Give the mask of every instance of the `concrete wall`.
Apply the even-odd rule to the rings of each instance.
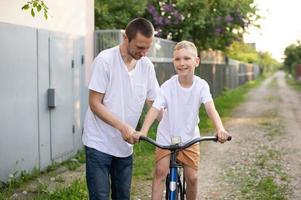
[[[87,75],[93,59],[94,39],[94,0],[44,0],[49,8],[49,17],[46,21],[41,13],[32,18],[29,11],[22,11],[21,7],[27,2],[23,0],[0,0],[0,89],[1,93],[0,106],[0,183],[7,181],[9,174],[18,173],[24,170],[30,172],[33,168],[44,169],[53,162],[60,161],[69,157],[82,147],[81,137],[82,131],[82,122],[86,106],[82,106],[83,98],[88,98],[84,93],[88,80]],[[49,108],[47,92],[50,87],[55,89],[56,108]]]
[[[83,63],[84,47],[84,39],[73,35],[10,24],[0,23],[0,89],[1,93],[0,106],[0,180],[4,182],[8,179],[9,174],[19,173],[24,170],[29,172],[34,168],[42,170],[54,162],[58,162],[67,158],[75,154],[78,150],[82,148],[81,136],[82,132],[82,98],[87,98],[82,93],[82,87],[84,76],[84,67]],[[55,105],[50,108],[48,91],[50,88],[55,90]]]

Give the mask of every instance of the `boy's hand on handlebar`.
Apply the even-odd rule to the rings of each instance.
[[[223,143],[227,141],[231,140],[231,137],[229,133],[225,130],[221,130],[217,131],[217,136],[218,142]]]
[[[140,131],[137,131],[133,133],[133,139],[134,143],[138,143],[140,140],[140,136],[144,136],[148,135]]]

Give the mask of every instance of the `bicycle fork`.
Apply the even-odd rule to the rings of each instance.
[[[177,187],[178,175],[177,168],[176,157],[176,153],[172,153],[171,156],[172,156],[170,166],[170,170],[169,177],[170,175],[169,188],[169,200],[173,200],[177,199]]]

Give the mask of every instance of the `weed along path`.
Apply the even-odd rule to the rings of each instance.
[[[273,76],[267,79],[257,88],[252,90],[247,101],[239,106],[225,124],[227,128],[233,136],[233,141],[222,145],[214,143],[210,143],[201,145],[201,163],[199,171],[199,199],[206,199],[210,200],[219,199],[284,199],[301,200],[301,94],[292,89],[286,84],[284,72],[279,71]]]

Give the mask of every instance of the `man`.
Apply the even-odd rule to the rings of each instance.
[[[145,102],[149,105],[151,105],[156,96],[156,92],[158,85],[153,65],[149,59],[145,56],[153,41],[154,35],[154,29],[152,24],[144,18],[138,18],[131,21],[127,26],[123,38],[123,42],[118,46],[102,51],[95,59],[93,63],[93,70],[89,87],[89,107],[86,116],[84,127],[83,142],[85,146],[86,154],[86,177],[90,200],[94,200],[99,199],[104,200],[109,199],[110,189],[110,181],[111,183],[111,196],[113,200],[125,200],[130,199],[130,192],[133,160],[132,156],[133,150],[132,145],[135,141],[134,133]]]

